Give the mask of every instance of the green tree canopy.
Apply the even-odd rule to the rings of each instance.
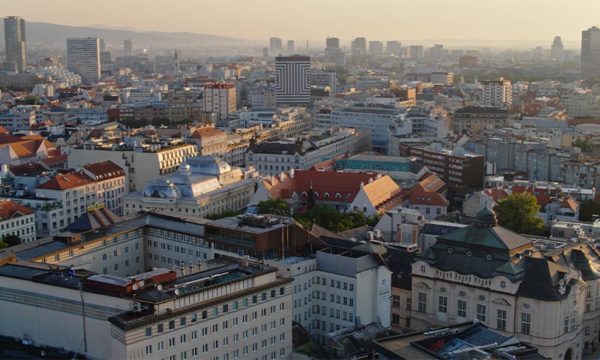
[[[281,199],[267,199],[269,200],[262,201],[257,204],[257,210],[259,214],[271,214],[290,215],[290,209],[289,205],[285,200]]]
[[[588,200],[589,201],[585,201],[581,202],[579,212],[580,210],[579,219],[582,221],[592,221],[593,219],[593,215],[600,215],[600,201]]]
[[[517,233],[534,234],[542,234],[544,231],[544,221],[536,216],[540,208],[535,197],[531,193],[522,193],[512,194],[500,200],[498,204],[494,209],[496,213],[499,224]]]
[[[0,241],[0,248],[4,248],[13,246],[18,245],[22,242],[19,236],[13,235],[5,235]]]

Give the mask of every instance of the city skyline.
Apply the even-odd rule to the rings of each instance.
[[[169,13],[160,10],[159,0],[120,2],[109,0],[104,7],[96,8],[89,4],[67,0],[52,1],[52,7],[36,0],[8,0],[3,3],[2,16],[27,15],[28,21],[53,23],[71,26],[95,26],[143,31],[186,32],[211,34],[256,41],[262,41],[274,36],[286,39],[305,40],[324,42],[327,36],[340,37],[343,46],[347,46],[353,38],[363,36],[370,40],[419,40],[424,42],[438,40],[459,41],[480,41],[503,42],[517,39],[522,42],[539,42],[560,35],[567,45],[579,42],[581,30],[599,23],[596,13],[600,12],[600,3],[588,0],[581,1],[579,6],[566,18],[563,10],[557,6],[548,6],[549,1],[533,0],[523,4],[515,0],[484,2],[469,0],[460,0],[449,3],[430,1],[411,3],[404,1],[380,1],[377,7],[358,1],[347,1],[343,3],[344,16],[338,18],[327,15],[341,10],[342,4],[338,1],[319,3],[314,0],[307,0],[300,3],[277,2],[270,0],[259,0],[250,8],[242,7],[246,4],[238,0],[229,0],[211,4],[181,0],[175,2],[175,11]],[[299,18],[303,17],[317,26],[299,26],[285,15],[273,16],[287,13]],[[502,20],[502,26],[490,26],[490,17]],[[78,16],[74,18],[64,8],[77,9]],[[202,16],[203,13],[222,14],[227,16]],[[113,5],[117,5],[122,10],[115,13]],[[132,12],[140,15],[132,19]],[[244,11],[230,11],[237,8]]]

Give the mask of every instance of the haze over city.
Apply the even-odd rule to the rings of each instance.
[[[180,31],[219,35],[257,41],[273,36],[292,38],[298,41],[311,40],[320,45],[326,36],[337,36],[343,39],[344,45],[357,36],[383,40],[391,38],[405,40],[436,41],[449,40],[462,44],[475,41],[477,45],[485,45],[485,40],[497,42],[502,46],[513,45],[531,45],[560,34],[569,48],[579,39],[578,29],[599,23],[600,2],[593,0],[576,0],[576,7],[559,0],[505,0],[501,1],[461,0],[450,1],[434,0],[409,1],[403,0],[335,0],[331,1],[311,0],[294,1],[260,0],[247,1],[237,0],[206,1],[202,0],[132,0],[128,1],[114,0],[103,1],[101,7],[95,2],[72,0],[3,0],[0,12],[2,16],[17,15],[27,12],[29,21],[45,22],[75,26],[86,26],[95,25],[151,31],[175,32]]]

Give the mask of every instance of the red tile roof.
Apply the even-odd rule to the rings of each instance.
[[[567,197],[569,198],[564,199],[560,205],[559,207],[562,208],[566,208],[570,209],[574,212],[577,212],[577,210],[579,207],[579,203],[573,198],[571,197]]]
[[[221,136],[226,136],[226,134],[224,131],[211,127],[206,126],[208,127],[203,127],[196,130],[193,133],[190,137],[191,138],[199,139],[204,137]]]
[[[64,190],[73,188],[81,186],[92,183],[94,181],[87,176],[80,173],[73,172],[68,174],[60,175],[56,176],[48,181],[38,186],[37,189],[56,190]]]
[[[83,168],[93,174],[95,180],[99,181],[117,177],[125,176],[124,170],[119,166],[113,162],[109,160],[105,161],[84,165]]]
[[[0,200],[0,220],[5,220],[24,215],[32,214],[35,211],[27,207],[21,205],[16,202],[9,200]]]
[[[449,205],[449,201],[443,196],[437,192],[431,191],[426,191],[421,184],[418,184],[410,190],[409,200],[411,204],[435,206],[441,206],[446,207]]]
[[[9,132],[5,127],[1,126],[0,127],[0,134],[10,134],[10,130]]]
[[[418,183],[428,192],[442,192],[446,187],[446,183],[435,174],[431,172],[427,172],[421,179]]]

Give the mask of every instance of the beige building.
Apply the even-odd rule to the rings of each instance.
[[[236,110],[236,89],[234,83],[225,82],[220,83],[210,83],[204,85],[204,111],[216,113],[219,120],[223,120],[228,118],[230,114],[234,113]]]
[[[211,126],[206,126],[194,130],[188,139],[189,142],[197,145],[198,149],[198,155],[203,156],[222,156],[227,152],[228,144],[228,137],[226,132],[215,128]]]
[[[143,145],[135,147],[121,146],[123,147],[116,147],[112,144],[87,144],[71,150],[68,157],[68,166],[74,168],[82,166],[86,164],[98,162],[106,160],[110,160],[125,170],[127,180],[126,187],[126,191],[141,191],[148,181],[157,179],[161,176],[170,174],[176,171],[183,160],[189,157],[195,156],[197,152],[196,146],[191,144],[168,145],[164,146],[157,144]]]
[[[17,202],[10,200],[0,198],[0,241],[7,236],[15,236],[19,237],[22,243],[34,241],[36,237],[35,220],[34,210],[30,208],[21,205]]]

